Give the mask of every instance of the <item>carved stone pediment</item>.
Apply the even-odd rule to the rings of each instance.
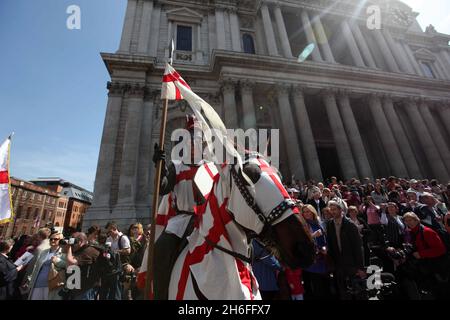
[[[421,48],[414,52],[414,56],[419,60],[431,61],[435,61],[436,58],[432,52],[424,48]]]
[[[191,23],[200,24],[203,18],[203,16],[195,11],[191,9],[184,7],[183,8],[179,8],[167,11],[167,16],[169,21],[174,21]]]

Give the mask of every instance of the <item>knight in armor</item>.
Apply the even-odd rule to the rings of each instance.
[[[159,160],[163,161],[160,185],[160,196],[172,193],[172,206],[176,213],[176,215],[169,219],[167,226],[155,243],[154,256],[155,261],[154,268],[154,300],[168,300],[168,291],[171,273],[177,258],[187,244],[187,237],[192,233],[194,226],[194,208],[205,202],[204,198],[194,183],[194,178],[198,169],[204,162],[202,161],[195,163],[194,157],[195,152],[202,154],[202,127],[200,122],[192,115],[186,116],[186,129],[191,133],[191,161],[188,163],[178,160],[165,161],[165,153],[156,143],[153,161],[156,164]]]

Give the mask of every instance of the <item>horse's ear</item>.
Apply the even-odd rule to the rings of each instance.
[[[253,184],[254,184],[258,181],[261,176],[262,171],[261,170],[261,169],[257,164],[253,163],[247,163],[246,165],[245,163],[243,170],[245,174],[249,177]],[[248,187],[248,183],[244,180],[245,182]]]

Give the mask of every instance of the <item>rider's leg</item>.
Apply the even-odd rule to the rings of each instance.
[[[168,290],[172,269],[178,255],[178,250],[181,240],[179,237],[171,233],[163,232],[155,243],[154,256],[154,288],[154,300],[168,300]]]

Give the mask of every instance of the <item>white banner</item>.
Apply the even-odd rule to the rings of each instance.
[[[10,195],[9,162],[9,155],[10,143],[11,141],[9,137],[0,147],[0,223],[4,223],[9,222],[12,217],[12,207]]]

